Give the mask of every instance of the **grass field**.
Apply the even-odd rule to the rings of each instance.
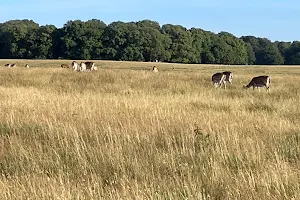
[[[69,60],[0,60],[0,189],[1,199],[241,199],[300,199],[300,67],[286,66],[246,66],[194,65],[128,62],[94,61],[100,70],[93,72],[79,73],[60,68],[61,63],[72,64]],[[228,86],[227,90],[212,87],[211,75],[215,72],[227,69],[234,73],[233,84]],[[271,90],[268,94],[265,90],[241,89],[254,75],[271,75]],[[5,63],[17,63],[18,68],[3,68]],[[159,73],[152,73],[150,69],[155,65],[159,67]],[[25,62],[32,68],[24,69]]]

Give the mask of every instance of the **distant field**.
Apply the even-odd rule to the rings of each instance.
[[[204,65],[103,61],[95,61],[98,71],[82,73],[60,68],[60,64],[71,64],[72,60],[0,60],[0,189],[1,199],[300,199],[300,66],[236,66]],[[211,84],[211,74],[223,70],[231,70],[234,74],[233,84],[228,86],[227,90],[213,88]],[[271,75],[271,90],[269,94],[264,90],[241,89],[254,75]],[[18,68],[3,68],[6,63],[17,63]],[[150,71],[154,65],[160,70],[157,74]],[[29,69],[23,68],[26,63],[30,65]]]
[[[240,74],[250,74],[265,73],[286,74],[300,75],[300,66],[296,65],[292,65],[270,66],[260,66],[252,65],[254,66],[236,65],[229,65],[207,64],[183,64],[173,63],[151,62],[134,62],[126,61],[128,62],[118,61],[93,60],[98,67],[105,69],[121,69],[144,70],[150,70],[153,66],[157,66],[160,70],[165,71],[193,71],[206,72],[211,73],[217,70],[229,69]],[[21,68],[28,64],[33,68],[59,68],[63,64],[67,64],[71,65],[72,60],[22,60],[10,59],[2,60],[0,58],[0,67],[2,67],[8,63],[12,64],[15,63]],[[79,63],[84,60],[74,60]]]

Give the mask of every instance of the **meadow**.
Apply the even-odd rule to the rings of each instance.
[[[0,189],[1,199],[220,199],[300,199],[300,66],[233,66],[101,61],[95,61],[98,71],[82,73],[60,68],[60,64],[71,64],[71,60],[0,60]],[[228,86],[226,90],[212,87],[211,76],[214,72],[228,70],[233,72],[233,84]],[[265,74],[271,76],[271,86],[269,94],[264,88],[256,90],[242,88],[252,77]],[[17,63],[18,68],[3,68],[5,63]],[[157,74],[150,71],[154,65],[160,70]],[[26,63],[30,65],[29,69],[23,68]]]

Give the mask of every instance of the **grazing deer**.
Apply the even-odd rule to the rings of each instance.
[[[29,68],[29,65],[27,64],[25,64],[25,68]]]
[[[259,76],[252,78],[252,79],[248,85],[242,87],[247,88],[253,87],[253,91],[254,90],[256,86],[257,90],[259,87],[266,87],[267,91],[271,90],[270,89],[270,77],[268,76]]]
[[[219,72],[214,74],[213,73],[212,80],[213,84],[216,88],[218,85],[221,87],[223,83],[224,87],[225,90],[226,88],[226,76],[223,72]]]
[[[87,70],[93,71],[94,70],[95,64],[94,62],[85,62],[86,67],[86,71]]]
[[[78,71],[84,71],[89,70],[90,71],[94,70],[94,67],[95,63],[93,62],[81,62],[80,65],[79,69],[81,69]]]
[[[158,72],[158,69],[155,65],[152,69],[153,72]]]
[[[12,64],[11,67],[17,67],[17,64]]]
[[[11,66],[11,64],[5,64],[4,67],[10,68]]]

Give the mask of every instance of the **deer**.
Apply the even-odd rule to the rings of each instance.
[[[155,65],[152,69],[153,72],[158,72],[158,69]]]
[[[95,63],[93,62],[81,62],[79,67],[79,71],[87,71],[85,70],[93,71],[95,66]]]
[[[270,82],[271,84],[270,77],[271,76],[267,76],[266,75],[262,76],[258,76],[253,78],[252,79],[249,83],[248,85],[243,86],[243,88],[249,89],[247,88],[253,87],[253,91],[256,87],[258,89],[260,87],[266,87],[267,92],[269,92],[270,88]]]
[[[230,83],[231,84],[232,84],[233,74],[233,73],[229,71],[225,71],[222,73],[226,76],[225,81]]]
[[[213,74],[212,79],[213,84],[216,88],[219,84],[220,87],[222,87],[222,85],[224,85],[224,89],[226,89],[226,76],[223,72],[220,72]]]
[[[61,68],[69,68],[69,65],[65,64],[61,64]]]
[[[72,62],[72,67],[73,71],[79,71],[79,67],[77,62],[75,61]]]

